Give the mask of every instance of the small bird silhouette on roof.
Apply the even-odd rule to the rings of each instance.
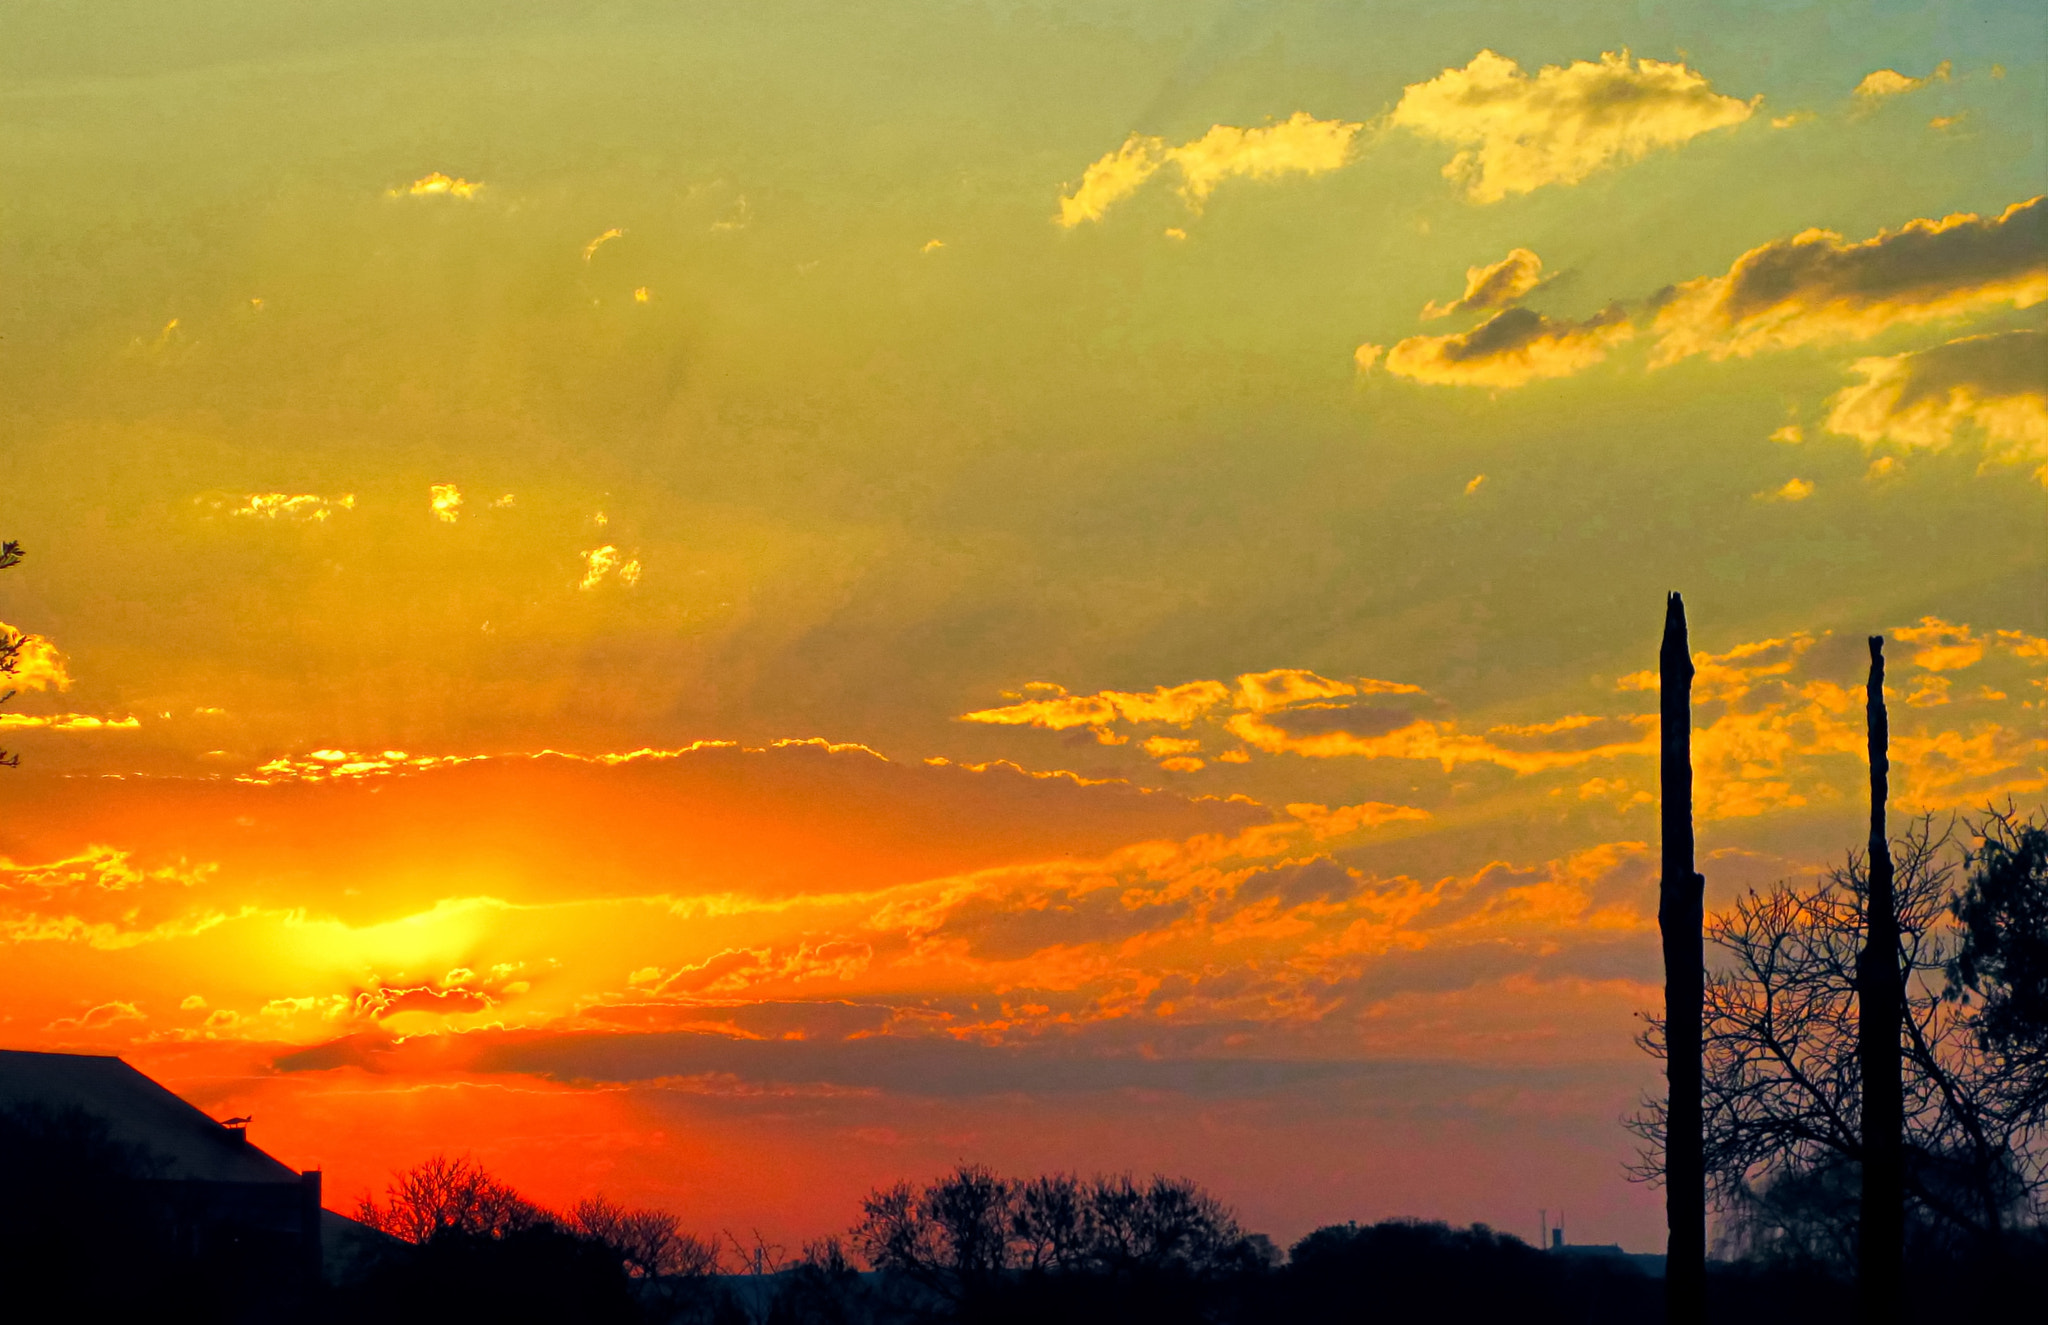
[[[253,1116],[241,1116],[222,1120],[221,1126],[232,1127],[245,1126],[253,1121]]]

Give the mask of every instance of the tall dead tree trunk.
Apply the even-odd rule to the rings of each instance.
[[[1694,674],[1682,598],[1670,593],[1660,656],[1661,815],[1662,851],[1659,916],[1665,974],[1665,1027],[1668,1089],[1664,1143],[1668,1236],[1666,1274],[1667,1320],[1673,1325],[1697,1325],[1704,1320],[1705,1228],[1706,1199],[1703,1142],[1702,1025],[1704,995],[1703,878],[1694,869],[1690,689]]]
[[[1863,1320],[1871,1325],[1899,1320],[1904,1234],[1903,1094],[1902,1032],[1904,992],[1899,959],[1900,942],[1886,820],[1888,793],[1888,717],[1884,695],[1883,636],[1871,637],[1867,705],[1870,798],[1865,943],[1858,960],[1858,1048],[1862,1095],[1862,1178],[1858,1276]]]

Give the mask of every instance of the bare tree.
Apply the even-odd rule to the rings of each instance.
[[[451,1159],[438,1153],[410,1169],[394,1174],[381,1204],[367,1192],[358,1200],[357,1220],[408,1242],[423,1243],[441,1233],[493,1237],[552,1224],[554,1218],[465,1155]]]
[[[684,1277],[697,1279],[717,1273],[721,1260],[719,1244],[682,1231],[675,1215],[657,1209],[624,1207],[599,1195],[579,1201],[569,1212],[566,1224],[573,1231],[603,1243],[617,1254],[632,1276],[646,1278]]]
[[[1026,1181],[1017,1186],[1011,1213],[1010,1233],[1020,1266],[1029,1271],[1070,1270],[1082,1266],[1088,1253],[1087,1196],[1078,1180],[1069,1174],[1054,1174]]]
[[[872,1192],[863,1204],[863,1217],[853,1230],[854,1243],[873,1268],[897,1273],[954,1302],[1009,1275],[1088,1272],[1121,1275],[1169,1272],[1199,1276],[1267,1262],[1266,1252],[1244,1233],[1228,1210],[1191,1181],[1161,1177],[1142,1183],[1125,1174],[1082,1181],[1068,1175],[1052,1175],[1022,1182],[1004,1179],[982,1166],[965,1166],[919,1189],[905,1182]]]
[[[1853,1263],[1859,1240],[1864,1156],[1858,967],[1867,932],[1870,866],[1860,853],[1816,881],[1782,883],[1764,892],[1752,891],[1707,924],[1708,941],[1722,963],[1706,985],[1704,1158],[1709,1193],[1733,1249]],[[2044,1191],[2043,1107],[2012,1059],[1987,1047],[1976,1012],[1951,995],[1946,973],[1960,940],[1954,916],[1959,859],[1953,826],[1922,819],[1889,844],[1902,986],[1902,1138],[1906,1223],[1916,1245],[1997,1242],[2019,1219],[2038,1212]],[[1665,1106],[1652,1102],[1630,1124],[1646,1144],[1633,1171],[1638,1178],[1662,1177]],[[1654,1054],[1664,1054],[1663,1019],[1653,1019],[1641,1042]]]

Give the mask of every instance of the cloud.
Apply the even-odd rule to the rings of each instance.
[[[583,260],[587,263],[591,261],[599,249],[609,241],[622,237],[625,232],[622,228],[613,227],[606,230],[588,242],[582,250]]]
[[[607,576],[616,571],[617,579],[630,587],[636,585],[643,571],[638,559],[626,558],[614,545],[605,545],[580,553],[586,565],[585,574],[577,586],[580,590],[589,591],[599,586]]]
[[[12,943],[35,942],[78,943],[105,950],[200,933],[221,923],[226,917],[221,911],[191,907],[192,890],[212,880],[218,867],[211,863],[194,866],[183,860],[152,867],[140,866],[130,850],[95,843],[71,855],[41,863],[22,863],[0,856],[0,938]]]
[[[1576,183],[1602,169],[1680,145],[1698,135],[1748,120],[1756,104],[1714,92],[1706,78],[1680,63],[1630,59],[1628,51],[1603,53],[1599,61],[1576,61],[1567,66],[1545,66],[1531,79],[1515,61],[1484,49],[1463,69],[1447,69],[1429,81],[1409,85],[1391,115],[1391,124],[1461,148],[1443,170],[1444,177],[1462,183],[1473,202],[1492,203],[1548,185]]]
[[[1752,249],[1738,258],[1725,275],[1693,279],[1660,295],[1652,366],[1663,366],[1698,353],[1721,359],[1775,349],[1868,338],[1892,327],[1964,316],[2002,305],[2024,308],[2048,299],[2048,196],[2013,204],[1993,218],[1962,212],[1938,220],[1918,219],[1860,242],[1846,242],[1834,231],[1814,229]]]
[[[1316,119],[1304,110],[1281,122],[1248,128],[1215,124],[1200,138],[1169,148],[1163,138],[1134,133],[1117,149],[1088,165],[1075,192],[1061,196],[1056,221],[1065,229],[1101,219],[1110,207],[1134,194],[1161,169],[1172,164],[1180,173],[1178,192],[1187,205],[1198,213],[1218,185],[1232,178],[1272,179],[1291,174],[1321,174],[1345,166],[1361,123]]]
[[[486,186],[480,181],[473,182],[439,172],[433,172],[416,180],[402,188],[390,190],[387,196],[438,197],[452,197],[466,200],[473,199],[478,192]]]
[[[1698,653],[1694,660],[1696,804],[1702,819],[1738,819],[1861,794],[1865,740],[1860,640],[1802,634],[1744,644],[1723,654]],[[1980,805],[1998,796],[2028,794],[2048,785],[2048,742],[2002,724],[1993,716],[2000,691],[1953,699],[1946,707],[1966,709],[1939,724],[1893,710],[1894,803],[1909,811],[1929,811]],[[1999,664],[2016,680],[2047,659],[2006,643],[2006,632],[1973,633],[1970,627],[1930,617],[1890,634],[1915,647],[1909,665],[1935,674],[1980,664],[1988,643],[2005,644]],[[1913,687],[1896,698],[1925,712],[1935,691],[1913,677]],[[1640,672],[1621,678],[1619,689],[1655,692],[1656,673]]]
[[[1792,503],[1803,501],[1813,493],[1815,486],[1812,482],[1794,477],[1781,486],[1754,494],[1758,500]]]
[[[89,732],[139,729],[140,720],[132,716],[117,719],[77,713],[38,715],[14,713],[0,713],[0,730],[35,729],[63,732]]]
[[[314,494],[292,494],[273,492],[245,494],[229,509],[232,516],[276,521],[280,519],[305,522],[324,523],[337,512],[353,510],[357,501],[353,493],[333,498],[322,497]]]
[[[1951,74],[1952,62],[1944,60],[1928,76],[1921,78],[1909,77],[1889,68],[1876,70],[1865,76],[1853,90],[1852,96],[1868,102],[1875,102],[1921,89],[1935,82],[1947,82]]]
[[[1353,138],[1362,127],[1359,123],[1315,119],[1306,112],[1297,112],[1285,121],[1252,129],[1216,124],[1200,138],[1169,151],[1168,158],[1182,170],[1183,182],[1179,192],[1196,211],[1222,181],[1234,178],[1271,179],[1294,173],[1313,175],[1340,169],[1347,162]]]
[[[1320,804],[1302,803],[1290,804],[1285,807],[1287,813],[1307,825],[1317,841],[1347,835],[1393,822],[1430,820],[1431,816],[1428,811],[1413,807],[1376,802],[1364,803],[1332,809]]]
[[[1620,305],[1612,305],[1584,321],[1558,320],[1520,306],[1504,310],[1472,331],[1438,336],[1414,336],[1396,343],[1385,355],[1386,370],[1395,375],[1430,384],[1514,388],[1538,380],[1569,376],[1602,361],[1613,347],[1632,338],[1635,329]],[[1379,357],[1379,346],[1361,346],[1355,357],[1364,369]]]
[[[1150,692],[1101,691],[1091,695],[1074,695],[1053,683],[1030,683],[1025,690],[1051,693],[1041,698],[1022,699],[1011,705],[963,714],[962,721],[1006,725],[1023,725],[1058,730],[1087,726],[1102,727],[1120,720],[1132,722],[1159,722],[1185,726],[1230,697],[1230,688],[1218,681],[1200,681],[1169,688],[1162,686]]]
[[[463,501],[461,492],[456,484],[431,484],[430,489],[430,508],[435,518],[441,522],[451,524],[457,521]]]
[[[1064,228],[1073,228],[1085,222],[1100,220],[1111,206],[1133,195],[1165,162],[1165,143],[1161,138],[1133,133],[1122,146],[1092,163],[1085,169],[1081,183],[1072,194],[1064,195],[1059,199],[1060,212],[1056,219]]]
[[[1497,311],[1516,305],[1542,284],[1540,257],[1531,250],[1517,247],[1497,263],[1467,268],[1465,290],[1459,298],[1447,304],[1427,303],[1420,314],[1424,320],[1432,320],[1455,313]]]
[[[70,1030],[101,1029],[119,1022],[147,1020],[145,1016],[133,1002],[111,1001],[93,1007],[79,1016],[70,1018],[60,1018],[52,1022],[47,1029],[54,1030]]]
[[[1943,449],[1967,426],[1979,431],[1992,458],[2012,462],[2048,459],[2048,334],[2029,329],[1962,338],[1925,350],[1857,360],[1851,368],[1864,379],[1829,398],[1828,430],[1872,446],[1887,442],[1908,448]],[[2048,463],[2038,473],[2048,484]]]
[[[1391,758],[1438,762],[1446,772],[1461,764],[1488,763],[1522,775],[1573,766],[1590,760],[1648,753],[1655,749],[1655,734],[1647,720],[1634,718],[1570,720],[1562,727],[1543,725],[1523,730],[1495,729],[1516,736],[1538,737],[1593,728],[1596,739],[1584,744],[1559,741],[1553,749],[1534,741],[1520,748],[1458,731],[1456,724],[1417,717],[1386,730],[1371,730],[1379,723],[1351,721],[1318,722],[1314,731],[1293,731],[1288,724],[1253,714],[1239,714],[1228,721],[1228,729],[1248,745],[1271,754],[1287,753],[1310,758]]]
[[[19,630],[5,623],[0,623],[0,692],[36,690],[67,690],[72,683],[62,654],[48,638]]]
[[[1893,638],[1917,646],[1911,660],[1916,667],[1933,672],[1960,670],[1974,665],[1983,659],[1988,641],[1985,637],[1975,635],[1967,624],[1954,624],[1932,616],[1924,616],[1918,626],[1898,628],[1891,632]]]

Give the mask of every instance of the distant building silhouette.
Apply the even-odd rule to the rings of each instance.
[[[1619,1244],[1570,1244],[1566,1242],[1564,1226],[1560,1223],[1550,1229],[1549,1251],[1559,1256],[1605,1260],[1630,1265],[1638,1271],[1654,1278],[1663,1278],[1666,1271],[1666,1256],[1659,1254],[1626,1252]]]
[[[147,1229],[155,1254],[220,1280],[246,1308],[240,1314],[256,1320],[271,1315],[259,1305],[270,1301],[280,1310],[316,1291],[324,1279],[347,1275],[356,1264],[372,1257],[383,1236],[343,1216],[322,1209],[320,1171],[296,1172],[249,1142],[245,1118],[225,1126],[117,1057],[0,1050],[0,1110],[32,1125],[9,1130],[9,1145],[34,1144],[34,1120],[85,1119],[104,1127],[107,1141],[137,1158],[120,1200],[130,1228]],[[12,1173],[21,1167],[18,1156],[4,1156]]]

